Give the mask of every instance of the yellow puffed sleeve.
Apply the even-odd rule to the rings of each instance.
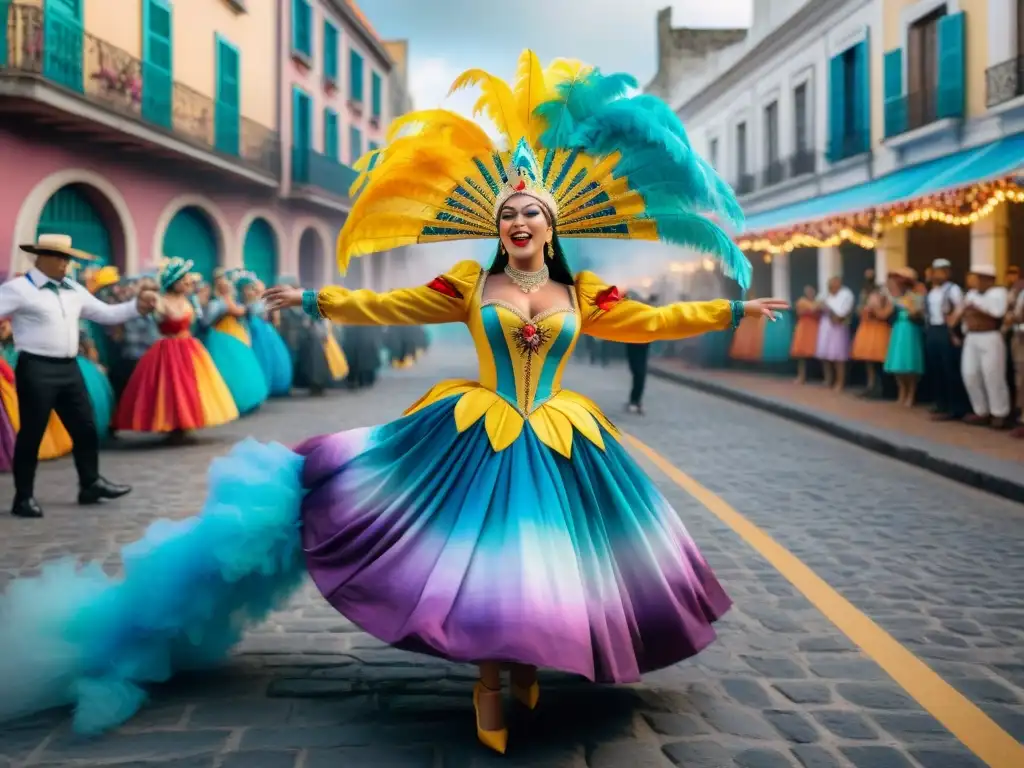
[[[327,286],[316,294],[316,306],[320,315],[338,324],[359,325],[423,325],[465,321],[469,302],[481,272],[481,266],[475,262],[466,260],[458,263],[450,270],[434,279],[427,285],[378,293],[368,290],[351,290],[337,286]]]
[[[584,271],[576,276],[576,289],[579,309],[583,320],[582,333],[608,341],[634,343],[679,339],[729,328],[735,321],[732,302],[724,299],[701,302],[681,302],[662,307],[654,307],[625,297],[619,288],[605,284],[593,273]]]

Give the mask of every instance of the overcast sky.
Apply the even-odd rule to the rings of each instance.
[[[492,0],[356,0],[383,39],[408,39],[410,54],[410,85],[416,109],[443,106],[468,115],[477,94],[469,91],[445,98],[452,81],[464,70],[477,66],[509,80],[514,75],[516,61],[523,48],[532,48],[544,63],[556,57],[577,58],[608,72],[629,72],[643,85],[656,71],[656,12],[670,5],[673,9],[673,27],[746,27],[750,25],[752,0],[530,0],[499,2]],[[463,258],[478,246],[455,247],[446,244],[428,248],[433,253],[445,252]],[[615,244],[612,250],[633,249],[633,244]],[[640,247],[653,254],[650,245]]]

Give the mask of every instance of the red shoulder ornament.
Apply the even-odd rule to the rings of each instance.
[[[462,299],[463,297],[461,293],[450,280],[443,276],[438,276],[431,281],[427,287],[435,291],[451,298]]]
[[[610,286],[599,292],[595,298],[594,304],[599,311],[608,311],[622,300],[624,296],[618,287],[614,286]]]

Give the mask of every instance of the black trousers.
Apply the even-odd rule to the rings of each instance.
[[[52,411],[57,413],[73,442],[73,456],[81,487],[87,487],[98,480],[98,437],[92,408],[81,372],[75,358],[48,358],[21,352],[18,357],[15,374],[15,381],[19,402],[20,429],[16,436],[13,466],[16,500],[22,500],[33,496],[39,449]]]
[[[926,328],[925,347],[925,358],[926,374],[929,378],[934,397],[936,411],[961,418],[970,411],[960,365],[961,350],[952,343],[949,330],[946,326],[930,326]]]
[[[628,364],[632,377],[632,384],[629,401],[630,405],[641,406],[648,368],[649,344],[627,344],[626,349],[626,355]]]

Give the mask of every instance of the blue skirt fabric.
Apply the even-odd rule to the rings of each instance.
[[[222,377],[231,393],[240,414],[251,413],[260,407],[267,399],[269,395],[268,383],[253,349],[233,336],[210,328],[204,335],[202,340]]]
[[[611,434],[604,432],[604,450],[576,434],[570,459],[553,452],[526,427],[518,440],[502,452],[492,450],[482,420],[460,434],[455,426],[453,396],[386,425],[313,438],[294,449],[247,440],[211,465],[207,503],[195,518],[154,523],[141,540],[123,549],[124,576],[114,580],[98,563],[83,569],[70,562],[46,565],[38,576],[16,579],[0,599],[0,681],[0,722],[56,705],[75,704],[74,727],[90,734],[121,724],[143,704],[146,685],[167,680],[176,670],[203,669],[223,659],[240,638],[246,620],[260,621],[301,587],[307,569],[330,604],[370,633],[398,647],[459,661],[515,661],[577,673],[598,681],[634,682],[641,673],[676,663],[706,647],[716,637],[712,624],[731,604],[674,510]]]
[[[77,359],[78,366],[82,374],[93,410],[98,437],[102,440],[109,435],[115,408],[115,395],[107,376],[92,360],[80,355]]]
[[[790,348],[792,343],[793,329],[793,317],[791,312],[787,311],[777,312],[777,318],[775,322],[765,320],[762,348],[762,363],[780,363],[787,362],[790,358]]]
[[[293,378],[293,364],[290,351],[276,328],[265,320],[255,316],[249,318],[249,330],[251,335],[252,347],[268,385],[270,397],[282,397],[290,394]]]
[[[924,345],[924,331],[921,325],[914,322],[902,307],[897,307],[897,316],[894,322],[883,369],[887,373],[893,375],[923,375],[925,370]]]

